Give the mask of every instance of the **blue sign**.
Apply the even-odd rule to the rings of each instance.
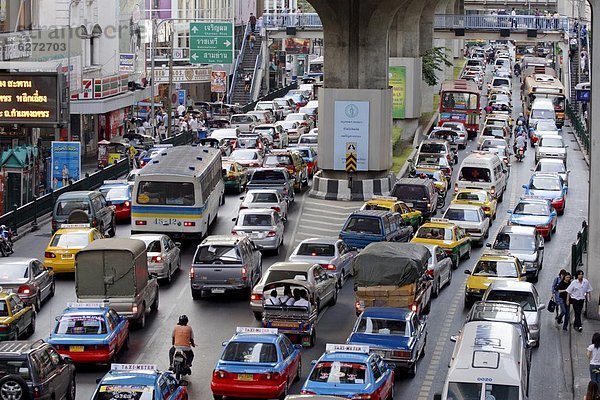
[[[576,89],[576,101],[583,102],[590,102],[590,95],[591,91],[588,89]]]
[[[81,142],[69,142],[53,141],[51,145],[51,151],[52,189],[57,189],[67,185],[80,179],[81,169]]]
[[[186,105],[186,90],[182,89],[181,89],[179,90],[178,91],[178,104],[181,104]]]

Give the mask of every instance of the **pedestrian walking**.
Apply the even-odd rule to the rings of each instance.
[[[516,28],[517,26],[516,12],[514,6],[511,11],[511,28]]]
[[[560,309],[560,313],[556,317],[556,322],[559,324],[563,323],[563,330],[567,332],[570,319],[570,307],[567,303],[567,289],[571,282],[571,274],[565,271],[564,275],[563,275],[561,280],[557,283],[555,291],[557,294],[555,297],[555,301],[558,305]]]
[[[557,12],[559,11],[555,11],[553,15],[553,29],[558,30],[559,28],[559,22],[560,14]]]
[[[177,112],[180,117],[184,115],[185,113],[185,106],[181,102],[177,108]]]
[[[194,102],[191,96],[189,95],[188,94],[186,101],[187,111],[192,111],[193,109]]]
[[[597,383],[592,380],[588,384],[588,385],[585,397],[584,395],[584,400],[600,400],[600,390]]]
[[[536,26],[537,29],[541,28],[540,18],[541,14],[538,8],[535,8],[534,14],[535,18],[535,22]]]
[[[600,385],[600,333],[595,332],[592,337],[592,343],[587,348],[587,355],[590,362],[590,379],[598,385]]]
[[[163,122],[159,122],[158,129],[158,133],[160,140],[164,140],[166,137],[166,128]]]
[[[557,290],[557,287],[560,282],[564,279],[564,277],[567,273],[566,269],[561,269],[559,272],[558,276],[557,276],[553,279],[551,287],[552,298],[558,305],[558,300],[559,294]],[[556,311],[556,316],[558,316],[559,312],[558,308]]]
[[[255,46],[256,40],[256,39],[255,35],[251,33],[251,34],[248,35],[248,38],[250,49],[253,50]]]
[[[244,78],[244,88],[245,92],[249,92],[251,87],[251,85],[252,75],[249,73],[247,73]]]
[[[198,121],[195,116],[192,116],[189,122],[190,129],[192,132],[193,137],[194,139],[198,137],[198,130],[199,126]]]
[[[583,47],[587,47],[587,26],[584,24],[581,29],[580,35],[581,41],[581,46]]]
[[[585,300],[589,299],[592,288],[587,279],[584,278],[584,272],[581,270],[577,270],[576,275],[576,279],[572,281],[568,288],[566,290],[568,294],[567,297],[567,305],[572,304],[575,316],[573,326],[578,332],[582,332],[582,325],[581,316]]]
[[[249,21],[250,27],[251,32],[254,33],[256,29],[256,26],[257,20],[253,13],[250,13]]]

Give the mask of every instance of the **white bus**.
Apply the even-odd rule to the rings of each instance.
[[[224,183],[222,177],[221,152],[217,149],[200,146],[179,146],[163,150],[142,169],[135,178],[133,193],[132,217],[132,234],[145,233],[160,233],[168,235],[172,238],[191,239],[202,238],[206,236],[210,225],[216,220],[219,208],[224,202]]]

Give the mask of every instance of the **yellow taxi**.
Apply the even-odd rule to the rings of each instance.
[[[104,236],[95,228],[91,228],[85,224],[61,224],[62,228],[56,231],[52,237],[45,251],[44,258],[44,264],[49,267],[52,267],[55,273],[75,273],[75,262],[76,254],[83,248],[93,241],[104,238]]]
[[[470,307],[474,302],[482,299],[484,293],[493,280],[505,280],[524,281],[526,277],[524,269],[518,258],[512,255],[508,251],[492,250],[487,250],[482,255],[472,270],[465,270],[464,272],[469,275],[466,282],[464,303],[466,308]]]
[[[373,196],[373,198],[362,205],[361,210],[374,210],[389,211],[395,213],[400,213],[402,218],[407,225],[411,225],[414,231],[416,231],[420,225],[423,219],[422,216],[422,212],[411,208],[402,201],[397,200],[395,197],[381,196]]]
[[[248,182],[248,173],[247,169],[240,164],[234,161],[228,160],[223,160],[222,163],[223,177],[225,185],[225,190],[232,190],[237,193],[241,193],[245,188]]]
[[[461,228],[445,219],[437,218],[432,218],[431,220],[420,227],[411,241],[413,243],[431,244],[440,246],[452,260],[453,268],[457,268],[461,259],[466,259],[470,258],[471,252],[471,242],[467,233]]]
[[[0,291],[0,341],[11,340],[17,340],[21,337],[26,337],[32,335],[35,330],[35,321],[36,317],[33,305],[28,305],[23,302],[17,294]]]
[[[480,189],[460,189],[455,195],[450,204],[462,204],[473,205],[481,207],[486,215],[490,220],[495,220],[496,216],[497,202],[496,198],[489,193],[488,191]]]

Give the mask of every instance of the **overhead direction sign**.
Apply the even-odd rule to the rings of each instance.
[[[233,64],[234,45],[233,34],[234,31],[232,22],[191,22],[189,27],[190,33],[190,50],[189,55],[191,64]]]

